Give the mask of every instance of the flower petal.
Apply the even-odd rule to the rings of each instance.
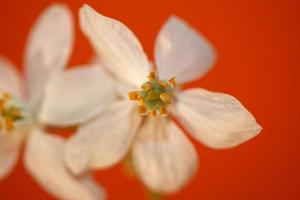
[[[70,55],[73,43],[73,21],[69,9],[63,5],[59,4],[53,4],[44,11],[38,19],[31,31],[25,52],[25,59],[26,79],[28,82],[28,90],[31,102],[36,106],[41,99],[43,88],[51,75],[65,67]]]
[[[139,87],[144,82],[150,70],[150,65],[140,43],[136,37],[125,25],[118,21],[104,16],[98,13],[88,5],[84,5],[80,10],[80,24],[82,30],[95,48],[99,55],[101,60],[110,72],[121,80],[128,82]]]
[[[102,111],[117,98],[117,93],[115,90],[115,86],[112,78],[99,67],[90,65],[88,66],[75,68],[62,73],[51,80],[48,84],[46,92],[40,114],[40,120],[47,123],[58,126],[74,125],[88,120],[90,119]]]
[[[124,157],[128,151],[137,128],[140,123],[141,119],[137,112],[133,112],[135,105],[125,101],[117,101],[104,113],[100,117],[81,127],[77,133],[67,143],[65,154],[67,163],[70,168],[75,174],[79,174],[89,168],[106,168],[116,163]]]
[[[226,94],[210,92],[202,89],[190,89],[178,95],[178,102],[176,106],[176,114],[179,119],[195,138],[207,145],[214,148],[229,148],[240,144],[256,136],[262,129],[257,123],[255,119],[238,100],[231,96]]]
[[[168,20],[162,28],[156,40],[155,51],[155,59],[159,74],[160,78],[165,79],[169,79],[175,76],[178,82],[182,83],[186,82],[191,81],[202,76],[211,68],[214,63],[216,59],[216,55],[215,51],[213,47],[201,34],[196,32],[196,31],[180,18],[173,16]]]
[[[1,73],[0,80],[0,92],[8,92],[19,97],[21,97],[21,87],[20,78],[15,66],[7,59],[1,56],[0,57],[0,75]]]
[[[12,171],[18,160],[18,156],[19,152],[20,144],[22,140],[23,133],[16,132],[8,133],[4,133],[4,134],[0,132],[0,180],[2,180],[9,175],[11,171]]]
[[[93,184],[88,176],[76,177],[72,176],[65,166],[64,167],[63,151],[65,144],[63,139],[57,136],[51,135],[44,132],[38,129],[34,129],[31,135],[30,135],[25,154],[25,165],[27,169],[32,175],[34,178],[40,185],[44,189],[49,192],[54,196],[59,199],[85,200],[104,199],[104,193],[100,187],[95,191],[96,186],[94,182]]]
[[[192,144],[175,123],[171,121],[152,119],[149,118],[145,123],[141,130],[137,134],[137,139],[134,143],[132,152],[134,165],[139,175],[145,184],[153,191],[164,193],[173,193],[180,189],[193,175],[198,165],[198,158],[195,149]]]

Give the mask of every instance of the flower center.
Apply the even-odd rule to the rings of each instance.
[[[151,72],[148,76],[148,81],[143,84],[142,83],[141,90],[137,91],[133,91],[129,92],[129,99],[133,101],[137,101],[139,104],[138,111],[142,114],[149,114],[154,117],[158,115],[159,114],[160,116],[167,117],[169,112],[168,110],[168,106],[172,104],[174,99],[172,94],[176,86],[176,81],[175,77],[172,78],[167,81],[161,80],[156,76],[155,72]]]
[[[0,96],[0,132],[5,131],[5,132],[9,132],[12,131],[15,127],[15,123],[18,121],[23,119],[22,109],[16,105],[12,102],[12,98],[11,94],[5,92],[1,95]]]

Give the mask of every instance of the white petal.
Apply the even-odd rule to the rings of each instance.
[[[40,114],[40,120],[47,123],[58,126],[72,125],[89,120],[97,114],[101,112],[117,98],[117,94],[116,89],[113,79],[99,67],[90,65],[91,66],[84,66],[72,69],[60,74],[50,81],[48,84],[42,107]]]
[[[182,83],[186,82],[191,81],[202,76],[211,68],[214,63],[216,59],[216,54],[214,49],[212,45],[199,33],[191,27],[185,22],[177,17],[173,16],[166,23],[162,28],[157,38],[155,48],[155,60],[157,65],[159,76],[164,79],[169,79],[175,76],[178,82]]]
[[[104,194],[100,186],[96,191],[95,189],[96,187],[94,182],[93,184],[88,176],[76,177],[72,176],[65,166],[64,167],[63,151],[65,144],[63,139],[57,136],[51,135],[44,132],[38,129],[34,129],[31,135],[30,135],[25,154],[25,165],[27,169],[32,175],[37,182],[48,192],[54,196],[59,199],[72,200],[89,200],[104,199]]]
[[[210,92],[202,89],[190,89],[178,95],[178,102],[176,106],[177,111],[176,112],[179,119],[195,138],[207,145],[214,148],[227,148],[236,146],[256,136],[262,129],[257,123],[255,119],[238,100],[231,96],[226,94]]]
[[[125,101],[118,101],[113,104],[108,110],[95,120],[80,128],[77,134],[76,134],[68,141],[65,154],[67,163],[70,168],[74,173],[78,174],[87,169],[88,168],[106,168],[120,161],[127,153],[137,128],[140,123],[141,118],[134,109],[136,105],[133,103]]]
[[[73,21],[69,9],[63,5],[58,4],[54,4],[45,10],[37,20],[31,31],[25,52],[25,59],[26,79],[28,83],[28,90],[31,102],[36,106],[41,99],[42,92],[45,85],[49,78],[55,73],[65,67],[70,55],[73,43]]]
[[[18,158],[20,144],[24,135],[22,133],[16,132],[8,133],[4,133],[4,134],[0,132],[0,180],[1,180],[8,176],[13,169],[17,162]]]
[[[164,193],[173,193],[180,189],[193,175],[198,165],[198,160],[196,152],[192,144],[180,129],[171,121],[165,121],[161,119],[156,120],[149,119],[137,134],[137,139],[134,143],[132,152],[134,165],[139,175],[145,184],[153,191]]]
[[[139,86],[145,81],[150,69],[149,63],[140,43],[136,37],[125,25],[118,21],[104,16],[98,13],[86,4],[80,10],[80,20],[81,28],[97,51],[101,60],[111,73],[120,79],[135,85]]]
[[[8,92],[19,97],[21,96],[21,89],[20,78],[15,66],[7,59],[1,56],[0,57],[0,93],[3,92]]]

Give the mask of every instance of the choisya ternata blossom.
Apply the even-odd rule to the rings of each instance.
[[[66,163],[73,172],[79,174],[88,169],[98,169],[110,167],[121,160],[130,152],[136,173],[149,188],[157,192],[170,193],[178,191],[193,175],[198,165],[198,157],[192,144],[185,135],[183,131],[173,120],[174,117],[197,140],[213,148],[230,148],[238,145],[256,136],[261,130],[255,119],[242,105],[238,100],[229,95],[207,91],[201,88],[182,90],[176,85],[191,81],[204,75],[212,66],[216,58],[214,49],[208,41],[185,22],[177,17],[171,17],[161,29],[156,40],[154,56],[154,69],[137,38],[125,25],[114,19],[99,14],[89,6],[85,5],[79,10],[81,29],[95,48],[99,56],[101,64],[109,73],[92,73],[83,79],[83,74],[75,74],[60,78],[48,88],[45,109],[41,118],[48,122],[59,123],[63,126],[83,123],[75,134],[68,141],[65,153]],[[70,88],[80,88],[83,83],[86,90],[70,90]],[[54,97],[60,94],[66,94],[58,100]],[[59,110],[71,110],[62,115]],[[81,99],[79,104],[75,99]],[[70,80],[81,80],[76,82]]]
[[[72,45],[72,23],[70,11],[64,6],[59,4],[55,4],[48,7],[38,19],[31,32],[25,53],[25,65],[26,81],[20,78],[13,64],[5,58],[0,57],[0,180],[6,178],[13,169],[17,162],[22,142],[25,148],[24,154],[24,163],[27,170],[42,188],[59,199],[89,200],[102,199],[103,195],[101,188],[97,188],[88,174],[81,177],[76,177],[69,172],[65,167],[62,154],[65,145],[65,141],[61,137],[50,134],[44,130],[45,124],[40,121],[39,115],[41,112],[40,108],[43,103],[44,93],[47,85],[51,80],[59,75],[66,63],[70,54]]]

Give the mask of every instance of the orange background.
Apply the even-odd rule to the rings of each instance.
[[[264,199],[300,199],[299,160],[299,148],[300,134],[298,126],[300,109],[296,100],[299,96],[299,85],[300,35],[299,23],[300,17],[300,3],[296,0],[228,0],[224,1],[210,0],[155,0],[147,1],[135,0],[119,1],[113,0],[75,1],[69,0],[64,2],[72,9],[74,17],[77,17],[77,10],[84,3],[89,3],[97,10],[122,21],[126,24],[137,34],[151,59],[153,56],[153,46],[155,37],[161,25],[170,14],[176,14],[186,20],[200,31],[214,44],[218,51],[218,61],[215,67],[206,77],[191,84],[188,86],[200,86],[211,90],[229,93],[241,100],[244,104],[256,117],[258,121],[264,128],[262,134],[250,141],[236,148],[228,150],[213,150],[194,142],[201,160],[199,171],[186,187],[174,195],[166,197],[166,199],[215,199],[219,200]],[[36,18],[45,7],[52,1],[48,0],[40,1],[28,0],[24,1],[12,0],[0,0],[0,53],[14,61],[17,65],[21,67],[23,51],[28,31]],[[138,179],[129,178],[123,174],[122,165],[120,164],[111,169],[94,173],[95,177],[106,189],[109,194],[110,199],[143,199],[145,195],[145,189]],[[22,157],[17,167],[7,179],[0,183],[0,199],[6,200],[29,199],[52,199],[35,183],[22,166]],[[88,61],[92,51],[87,41],[80,32],[77,23],[76,28],[76,42],[70,65],[80,64]]]

